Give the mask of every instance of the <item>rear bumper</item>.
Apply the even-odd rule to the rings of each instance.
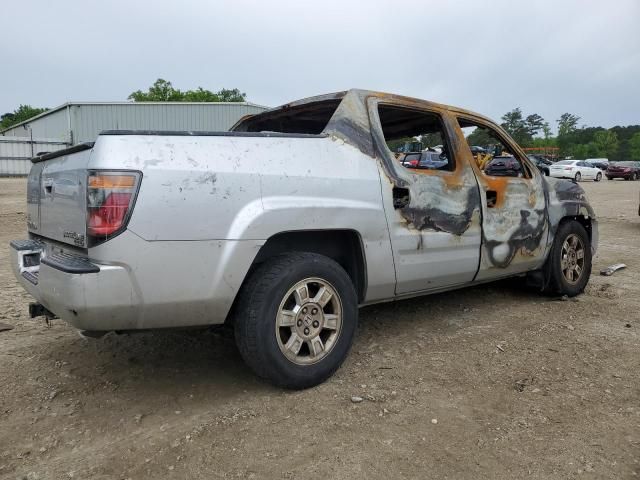
[[[550,170],[549,176],[555,178],[574,178],[575,174],[569,171],[567,172],[561,171],[563,172],[561,172]]]
[[[93,331],[128,330],[198,326],[223,323],[248,270],[263,241],[146,241],[126,230],[119,236],[89,251],[89,257],[68,254],[52,253],[51,245],[31,240],[11,242],[11,261],[14,274],[23,287],[43,306],[78,329]]]
[[[54,254],[46,255],[46,244],[31,240],[11,241],[11,264],[16,277],[22,285],[35,299],[49,310],[78,328],[84,330],[104,330],[123,329],[131,325],[131,319],[135,317],[139,304],[131,294],[131,283],[125,267],[119,266],[94,264],[86,258],[69,254]],[[39,259],[39,265],[33,265],[35,259]]]
[[[622,178],[626,179],[631,178],[632,173],[612,172],[606,171],[606,176],[611,179],[618,178]]]

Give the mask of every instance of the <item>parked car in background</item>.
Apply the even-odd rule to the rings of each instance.
[[[598,168],[603,171],[607,170],[607,169],[609,165],[609,160],[606,158],[592,158],[584,160],[592,166]]]
[[[420,160],[421,154],[420,152],[415,152],[411,153],[401,153],[397,158],[400,164],[405,167],[410,168],[416,168]]]
[[[434,151],[425,151],[418,153],[410,153],[404,154],[404,156],[399,158],[400,162],[403,166],[408,168],[437,170],[448,165],[448,159],[441,153]]]
[[[482,154],[486,154],[490,152],[485,148],[478,146],[471,146],[470,148],[473,155]]]
[[[620,162],[614,162],[610,164],[606,172],[606,177],[610,180],[617,178],[623,178],[626,180],[630,180],[634,181],[640,178],[640,162],[636,161],[624,161]]]
[[[543,157],[536,155],[528,155],[528,157],[545,176],[549,176],[550,174],[549,166],[553,164],[553,162]]]
[[[493,158],[487,165],[484,170],[485,174],[492,176],[498,176],[521,177],[523,173],[520,163],[513,156],[499,156]]]
[[[589,179],[599,182],[602,178],[602,173],[600,169],[590,166],[585,160],[562,160],[555,163],[549,167],[551,177],[574,179],[575,181],[579,181]]]

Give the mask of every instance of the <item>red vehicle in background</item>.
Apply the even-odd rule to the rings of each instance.
[[[623,161],[610,164],[606,171],[606,175],[609,180],[617,178],[623,178],[626,180],[630,180],[634,181],[640,178],[640,162],[636,161]]]

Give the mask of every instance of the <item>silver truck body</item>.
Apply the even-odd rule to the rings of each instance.
[[[578,218],[588,226],[593,252],[597,244],[597,223],[579,185],[542,177],[535,166],[530,166],[531,178],[487,179],[477,171],[455,118],[484,122],[499,130],[510,143],[507,134],[483,117],[460,109],[403,97],[355,90],[303,100],[242,121],[229,133],[165,132],[103,132],[92,147],[34,162],[28,181],[28,240],[13,243],[11,262],[18,281],[46,308],[79,329],[91,331],[129,330],[223,324],[249,271],[277,240],[292,243],[302,231],[307,239],[329,232],[341,232],[358,240],[350,255],[357,266],[359,301],[362,305],[451,289],[541,269],[552,243],[554,232],[564,217]],[[442,118],[456,161],[455,171],[415,174],[395,162],[384,142],[377,106],[382,103],[437,113]],[[139,188],[125,230],[102,244],[91,245],[86,233],[87,171],[135,171],[140,175]],[[339,102],[326,127],[318,135],[245,131],[252,121],[329,101]],[[487,206],[487,191],[498,196],[497,205]],[[406,202],[399,206],[398,194],[406,195]]]

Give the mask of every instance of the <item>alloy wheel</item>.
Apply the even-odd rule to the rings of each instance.
[[[585,267],[585,247],[583,241],[575,234],[570,234],[565,240],[562,247],[561,258],[561,269],[565,280],[571,284],[576,284],[580,279]]]
[[[318,278],[307,278],[297,283],[288,290],[280,304],[277,315],[276,324],[276,336],[279,348],[288,360],[298,365],[310,365],[318,362],[329,354],[341,333],[343,317],[341,300],[335,288],[328,281]]]

